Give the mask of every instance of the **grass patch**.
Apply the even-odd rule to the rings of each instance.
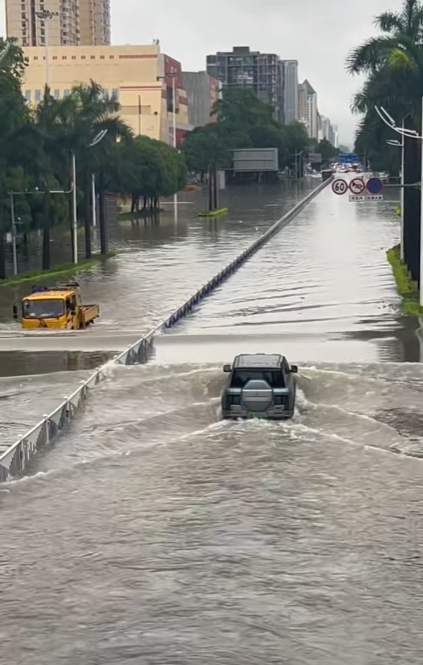
[[[197,215],[200,217],[215,217],[223,215],[227,213],[228,212],[228,208],[223,208],[212,211],[208,211],[202,212]]]
[[[411,280],[408,269],[402,261],[400,255],[400,246],[398,245],[387,251],[387,259],[391,266],[396,283],[398,292],[402,299],[402,307],[403,311],[407,316],[416,317],[423,315],[423,309],[419,304],[419,291],[417,283]]]
[[[107,256],[95,254],[92,259],[82,261],[77,264],[62,264],[57,266],[53,266],[50,270],[29,272],[23,273],[19,275],[10,277],[0,281],[0,287],[5,287],[23,284],[30,282],[34,284],[45,281],[47,279],[69,275],[75,275],[87,271],[105,260],[116,256],[119,252],[116,250],[110,250]]]

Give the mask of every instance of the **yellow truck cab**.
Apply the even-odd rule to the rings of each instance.
[[[82,329],[93,323],[100,313],[98,305],[83,305],[78,283],[65,284],[54,287],[33,287],[31,295],[23,298],[21,305],[22,310],[21,315],[22,329],[38,329],[42,328],[53,329],[66,329],[75,330]],[[18,308],[15,304],[13,310],[14,318],[19,319]]]

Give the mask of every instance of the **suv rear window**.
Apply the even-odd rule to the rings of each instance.
[[[275,370],[262,370],[251,368],[253,369],[236,369],[233,374],[230,387],[233,388],[243,388],[251,380],[264,380],[273,388],[285,388],[284,378],[281,369]]]

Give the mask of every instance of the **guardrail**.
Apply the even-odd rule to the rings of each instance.
[[[292,220],[304,207],[332,182],[334,176],[322,183],[280,219],[228,265],[212,278],[182,305],[172,312],[165,320],[123,352],[115,356],[114,361],[119,364],[129,365],[146,363],[152,356],[154,337],[164,330],[172,328],[183,318],[193,311],[213,290],[224,282],[249,258],[257,251],[272,237]],[[51,443],[61,431],[77,414],[82,408],[88,397],[90,391],[104,376],[105,365],[99,368],[51,413],[47,415],[36,425],[0,455],[0,482],[4,482],[9,479],[18,476],[27,469],[33,457],[39,449]]]

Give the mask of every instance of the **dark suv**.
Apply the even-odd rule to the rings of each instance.
[[[222,395],[222,414],[224,419],[231,418],[251,418],[255,417],[273,419],[287,419],[292,417],[294,412],[296,391],[296,382],[293,375],[298,373],[298,369],[296,365],[289,366],[285,356],[274,354],[243,354],[235,357],[232,368],[229,364],[224,366],[224,372],[230,373],[230,377]]]

